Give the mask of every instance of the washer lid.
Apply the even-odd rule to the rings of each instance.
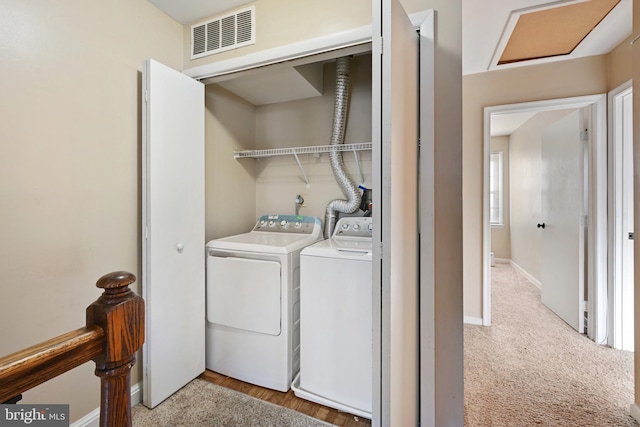
[[[300,256],[310,256],[349,259],[367,261],[372,261],[372,238],[367,238],[334,237],[314,244],[303,249]]]

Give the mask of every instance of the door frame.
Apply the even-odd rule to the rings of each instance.
[[[619,120],[615,113],[618,108],[617,102],[622,97],[632,92],[632,80],[630,79],[608,93],[608,113],[609,135],[609,191],[611,196],[609,202],[609,214],[611,218],[609,232],[609,280],[611,284],[609,291],[609,329],[608,344],[614,348],[622,348],[620,327],[621,320],[622,268],[624,235],[622,215],[623,199],[623,171],[622,160],[623,152],[622,141],[617,137],[621,132]]]
[[[505,114],[519,112],[535,112],[577,108],[591,106],[591,124],[588,153],[589,157],[588,165],[589,171],[587,180],[589,201],[587,218],[588,232],[588,244],[586,257],[588,278],[587,285],[589,298],[587,306],[588,313],[596,313],[589,321],[588,336],[598,344],[606,344],[607,328],[607,235],[607,113],[606,94],[591,95],[491,106],[484,108],[483,169],[483,221],[482,282],[483,310],[482,325],[491,326],[491,267],[490,263],[491,235],[489,208],[489,169],[491,136],[490,131],[491,116],[495,114]]]
[[[362,27],[299,42],[184,70],[184,74],[206,84],[224,76],[239,73],[250,73],[254,70],[267,65],[274,65],[294,61],[296,65],[330,59],[340,56],[373,50],[372,43],[377,44],[376,50],[381,50],[383,40],[373,40],[373,25],[367,25]],[[388,409],[391,398],[389,384],[382,382],[382,370],[388,369],[388,361],[385,367],[381,360],[384,354],[389,355],[390,350],[388,341],[382,340],[382,330],[383,320],[380,306],[373,309],[373,344],[379,343],[378,348],[374,348],[373,363],[378,375],[373,377],[373,416],[372,423],[374,427],[384,425],[382,412]],[[419,380],[418,389],[425,397],[418,404],[419,416],[433,416],[433,412],[428,412],[427,399],[433,404],[437,395],[435,388],[435,378],[422,375]],[[418,324],[430,325],[432,330],[424,333],[421,338],[432,337],[434,325],[435,310],[431,299],[424,297],[420,302],[425,303],[427,307],[419,306]],[[407,15],[417,31],[435,25],[435,11],[429,9]],[[418,363],[424,362],[429,366],[419,367],[434,373],[435,365],[432,346],[427,351],[422,351]],[[434,265],[435,252],[429,250],[428,255],[420,255],[420,262],[429,261],[429,265]],[[427,108],[430,103],[432,109],[433,85],[426,89],[431,90],[430,97],[422,107]],[[378,302],[382,297],[382,283],[374,284],[374,292],[379,291]],[[432,27],[430,32],[424,39],[428,42],[436,42]],[[431,215],[427,212],[419,212],[418,224],[422,216]],[[421,117],[421,126],[429,120]],[[427,290],[434,285],[427,283]]]

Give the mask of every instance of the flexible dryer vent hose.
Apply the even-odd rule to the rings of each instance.
[[[335,199],[329,202],[326,207],[324,230],[324,237],[328,239],[332,235],[339,213],[355,213],[361,205],[361,195],[357,186],[346,170],[341,151],[333,150],[329,153],[331,167],[336,180],[347,200]],[[346,121],[349,104],[350,81],[349,70],[349,57],[345,57],[336,59],[336,74],[333,125],[330,145],[343,144],[346,125]]]

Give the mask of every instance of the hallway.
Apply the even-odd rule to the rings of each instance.
[[[633,353],[620,351],[598,345],[576,332],[540,302],[540,290],[514,269],[510,264],[499,263],[491,269],[493,323],[491,327],[465,325],[464,336],[465,425],[469,427],[484,426],[638,426],[629,413],[629,407],[633,400]]]

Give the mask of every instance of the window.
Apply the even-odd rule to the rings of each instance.
[[[490,225],[503,226],[503,152],[496,152],[490,154],[490,173],[489,196]]]

